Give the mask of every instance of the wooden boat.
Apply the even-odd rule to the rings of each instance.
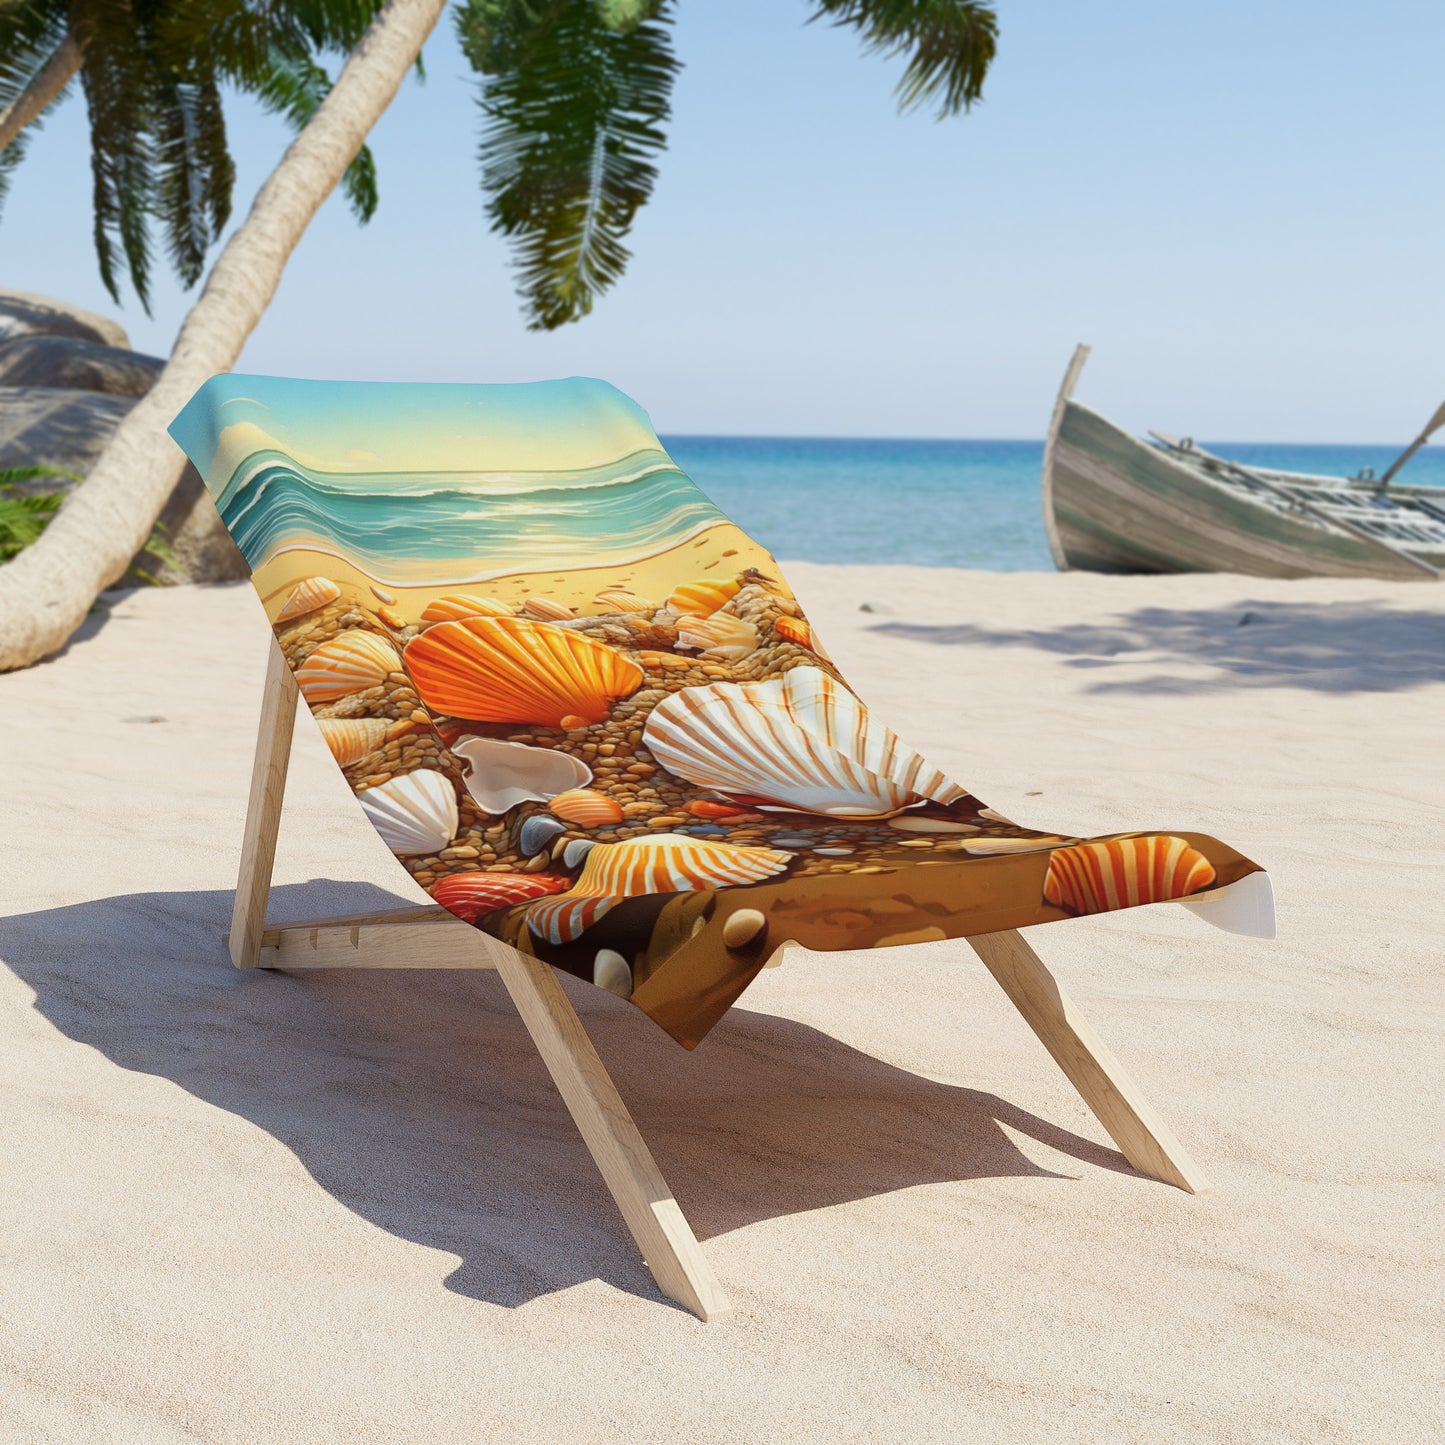
[[[1152,442],[1141,440],[1071,398],[1089,348],[1080,345],[1072,359],[1054,409],[1044,454],[1043,501],[1048,539],[1057,567],[1117,573],[1223,571],[1270,577],[1344,576],[1437,581],[1445,570],[1445,488],[1398,486],[1393,476],[1445,421],[1445,405],[1383,476],[1330,477],[1252,467],[1215,456],[1190,440],[1151,432]]]

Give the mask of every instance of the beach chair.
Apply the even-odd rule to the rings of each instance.
[[[274,632],[228,950],[240,969],[495,968],[518,1011],[662,1292],[706,1320],[727,1312],[728,1300],[554,973],[565,970],[629,1000],[687,1048],[696,1046],[754,977],[789,948],[880,949],[953,937],[967,940],[1135,1169],[1194,1193],[1206,1180],[1018,931],[1030,925],[1170,900],[1233,932],[1273,936],[1269,880],[1256,864],[1209,836],[1158,832],[1080,839],[1024,828],[997,814],[903,743],[848,690],[768,553],[722,515],[667,456],[643,412],[609,385],[584,379],[508,386],[323,383],[229,375],[205,384],[170,429],[202,475],[248,563]],[[268,922],[266,911],[297,699],[304,698],[365,816],[433,904],[361,916]]]

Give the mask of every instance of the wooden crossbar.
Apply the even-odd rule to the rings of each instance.
[[[662,1292],[706,1321],[727,1314],[732,1307],[552,968],[467,924],[435,904],[273,925],[265,921],[298,695],[296,685],[278,645],[272,645],[265,686],[243,852],[231,928],[224,940],[237,967],[302,971],[328,969],[495,969],[500,977]],[[1194,1194],[1208,1191],[1209,1183],[1020,933],[1008,930],[967,940],[1134,1168]],[[777,947],[766,966],[778,966],[789,943]]]

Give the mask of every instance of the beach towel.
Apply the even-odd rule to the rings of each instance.
[[[522,951],[628,999],[684,1046],[696,1046],[784,941],[816,950],[865,949],[995,932],[1163,901],[1197,899],[1202,913],[1229,927],[1229,914],[1207,902],[1260,870],[1224,843],[1196,832],[1158,830],[1086,839],[1017,826],[930,763],[887,726],[911,704],[907,696],[863,701],[848,687],[770,553],[734,525],[669,457],[641,408],[606,382],[588,379],[493,385],[335,383],[225,374],[206,383],[171,425],[245,557],[270,625],[325,741],[367,819],[412,879],[447,911]]]

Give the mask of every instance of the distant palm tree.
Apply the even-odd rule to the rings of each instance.
[[[95,243],[102,280],[119,302],[117,263],[122,258],[141,304],[149,311],[151,217],[160,220],[173,269],[187,288],[200,279],[208,250],[229,220],[235,171],[227,143],[221,87],[229,84],[286,117],[297,131],[311,119],[332,82],[317,56],[331,50],[344,55],[360,40],[381,0],[146,0],[0,0],[0,200],[25,152],[28,136],[79,76],[89,115]],[[376,204],[374,161],[363,146],[347,170],[342,184],[360,220],[370,219]]]
[[[674,0],[458,0],[457,21],[465,53],[481,77],[483,183],[494,228],[514,239],[530,324],[549,329],[584,315],[627,264],[623,237],[653,188],[676,64],[668,38]],[[287,260],[316,211],[340,180],[415,61],[448,0],[384,0],[327,95],[255,198],[250,214],[227,242],[154,387],[123,420],[83,486],[78,487],[38,541],[0,568],[0,669],[25,666],[63,644],[82,620],[98,592],[119,577],[159,516],[183,465],[164,428],[204,379],[229,369],[275,292]],[[904,109],[932,101],[946,117],[975,103],[995,51],[997,20],[987,0],[813,0],[812,19],[855,27],[869,48],[908,57],[898,96]],[[15,8],[37,0],[0,0],[0,17]],[[202,0],[223,10],[234,0]]]

